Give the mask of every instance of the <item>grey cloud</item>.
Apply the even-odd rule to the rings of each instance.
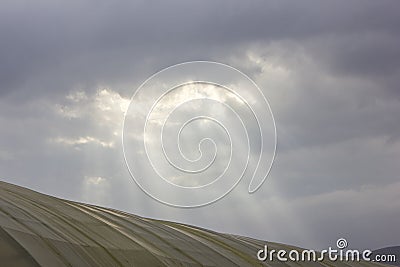
[[[218,57],[225,48],[255,41],[286,39],[301,40],[315,36],[330,34],[339,35],[351,33],[380,32],[397,33],[399,21],[397,14],[398,4],[394,1],[363,1],[361,5],[357,0],[352,4],[338,1],[319,4],[314,1],[308,1],[300,3],[288,1],[254,1],[245,5],[241,2],[227,4],[222,2],[192,4],[181,1],[152,3],[151,7],[142,1],[109,3],[105,2],[53,2],[41,1],[34,4],[3,2],[1,18],[1,62],[8,62],[7,67],[3,65],[1,93],[23,87],[33,87],[39,92],[43,86],[52,87],[52,91],[62,90],[73,79],[80,83],[105,81],[132,80],[131,76],[150,61],[163,59],[171,63],[192,59]],[[359,54],[361,59],[366,48],[361,47],[355,55],[349,50],[353,57]],[[351,61],[349,67],[359,61]],[[341,66],[339,61],[336,65]]]
[[[323,248],[335,242],[337,235],[344,233],[355,246],[375,248],[398,240],[396,221],[398,217],[395,194],[387,188],[396,185],[399,169],[396,161],[399,157],[399,45],[400,25],[398,13],[400,6],[399,1],[306,1],[200,2],[195,4],[182,1],[151,3],[147,1],[123,2],[29,2],[3,1],[0,6],[0,176],[9,181],[62,197],[105,205],[147,216],[185,222],[205,227],[309,247],[316,246]],[[149,198],[134,184],[124,166],[119,134],[122,115],[115,111],[107,113],[95,106],[97,91],[105,88],[127,99],[144,79],[160,69],[179,62],[195,59],[209,59],[231,64],[255,79],[269,99],[277,121],[279,142],[278,157],[267,181],[256,194],[249,196],[244,182],[228,196],[212,206],[194,210],[179,210],[163,206]],[[367,197],[379,199],[379,204],[371,209],[363,204],[366,197],[358,192],[372,186]],[[87,100],[75,102],[65,97],[77,91],[87,94]],[[57,108],[76,112],[80,117],[62,115]],[[387,228],[373,233],[372,229],[383,223]],[[114,142],[114,147],[101,146],[99,142]],[[69,142],[50,142],[62,137]],[[382,211],[385,201],[392,204]],[[74,145],[71,140],[85,138]],[[88,137],[101,141],[86,142]],[[104,120],[107,115],[113,116],[111,121]],[[359,230],[348,225],[360,225]],[[344,212],[340,207],[347,204]]]

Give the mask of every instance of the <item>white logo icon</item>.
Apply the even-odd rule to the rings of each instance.
[[[249,179],[248,193],[253,193],[259,189],[270,172],[275,157],[277,141],[275,121],[268,101],[256,84],[247,76],[235,68],[221,63],[205,61],[196,61],[178,64],[164,69],[147,79],[135,92],[125,115],[122,138],[125,161],[131,176],[140,188],[147,194],[159,202],[176,207],[199,207],[215,202],[228,194],[245,177]]]

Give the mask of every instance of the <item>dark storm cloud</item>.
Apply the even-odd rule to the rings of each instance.
[[[59,196],[106,205],[147,216],[186,222],[206,227],[311,247],[325,248],[335,242],[336,234],[347,234],[354,246],[374,248],[396,239],[397,228],[393,221],[398,220],[396,193],[389,188],[398,188],[399,122],[400,15],[400,1],[222,1],[197,2],[179,1],[160,2],[154,1],[2,1],[0,8],[0,176],[7,180]],[[255,79],[269,99],[277,121],[279,142],[278,157],[270,176],[259,192],[249,197],[245,190],[238,190],[213,206],[185,212],[160,205],[150,199],[134,185],[124,167],[120,143],[122,113],[119,105],[127,100],[141,82],[156,71],[173,64],[194,59],[214,60],[231,64]],[[393,234],[371,235],[365,232],[379,224],[380,218],[387,218],[386,224]],[[359,225],[360,219],[363,232],[347,225]],[[368,200],[380,198],[376,205]],[[218,219],[207,221],[211,214]],[[341,206],[346,206],[343,218]],[[391,204],[384,208],[385,201]]]
[[[398,72],[400,68],[400,52],[398,48],[400,45],[400,38],[383,32],[384,33],[367,33],[363,35],[357,34],[343,37],[335,43],[332,39],[331,42],[325,42],[326,45],[332,45],[332,55],[330,59],[332,62],[332,66],[339,72],[349,75],[370,75],[374,77],[379,76],[386,76],[386,77]]]
[[[398,3],[394,1],[355,1],[350,4],[346,1],[333,1],[322,4],[314,1],[269,1],[235,2],[191,3],[183,1],[148,3],[144,1],[129,2],[121,1],[112,4],[106,1],[67,2],[40,1],[35,3],[10,1],[2,3],[0,22],[2,40],[0,44],[1,74],[1,93],[24,87],[33,87],[40,92],[45,87],[52,87],[51,91],[66,90],[72,80],[84,83],[125,79],[148,62],[161,59],[178,62],[187,59],[218,56],[224,49],[259,40],[293,39],[298,41],[310,37],[333,34],[340,44],[327,44],[333,46],[332,51],[324,51],[332,64],[343,71],[347,70],[378,72],[389,68],[397,62],[393,56],[398,56],[395,43],[390,42],[391,34],[399,31]],[[362,35],[375,32],[387,33],[389,39],[372,37],[368,39]],[[340,34],[355,34],[361,37],[342,42]]]

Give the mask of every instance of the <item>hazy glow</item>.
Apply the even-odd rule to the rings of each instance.
[[[69,138],[63,138],[61,137],[50,140],[55,143],[59,143],[61,144],[73,146],[77,146],[87,144],[94,144],[99,145],[103,147],[107,147],[111,148],[114,147],[114,142],[105,142],[101,140],[94,137],[88,136],[84,137],[79,137],[75,139]]]

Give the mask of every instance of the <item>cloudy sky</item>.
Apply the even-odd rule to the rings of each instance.
[[[0,176],[2,180],[60,197],[102,205],[149,217],[189,223],[219,231],[251,236],[256,238],[318,249],[333,246],[339,237],[345,237],[353,248],[376,248],[399,244],[400,202],[400,13],[400,2],[393,0],[365,1],[199,1],[120,1],[2,1],[0,5]],[[131,97],[140,84],[157,71],[174,64],[193,60],[210,60],[228,64],[244,72],[255,81],[268,98],[275,117],[279,141],[276,160],[266,183],[254,195],[247,194],[247,186],[244,182],[223,199],[209,206],[193,209],[178,209],[161,204],[149,197],[133,182],[125,165],[121,142],[122,124]]]

